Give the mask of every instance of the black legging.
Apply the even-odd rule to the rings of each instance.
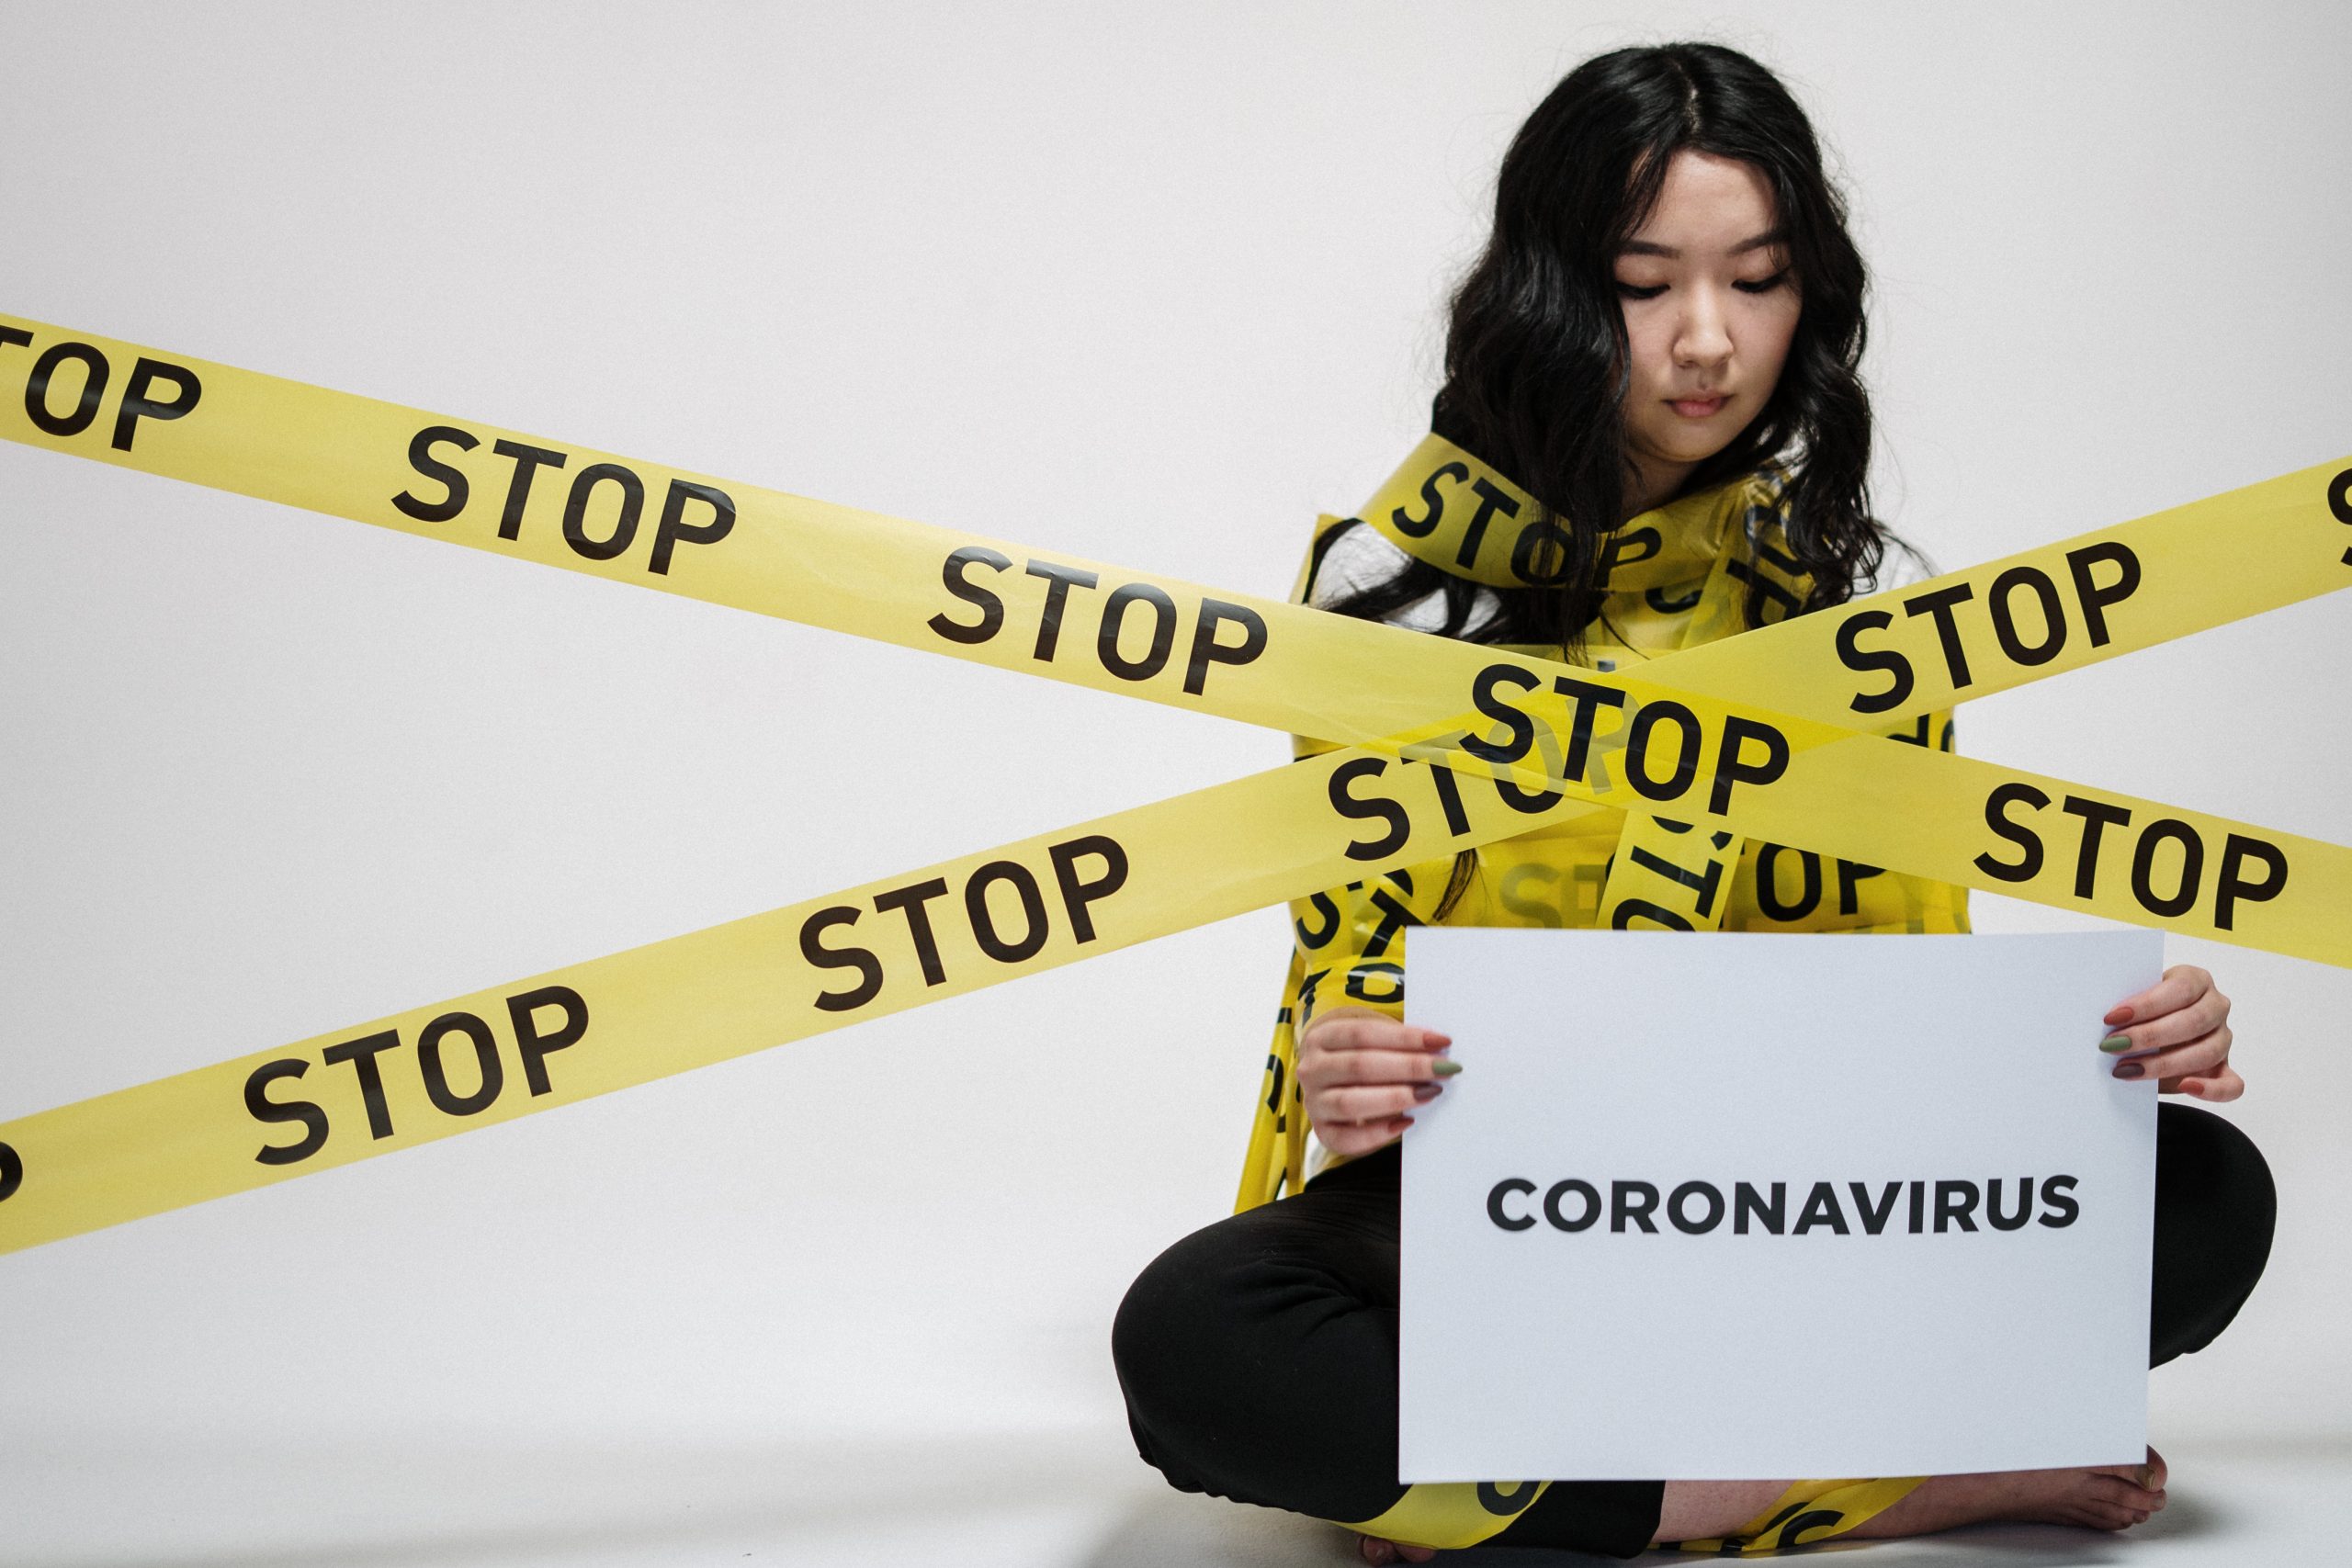
[[[1395,1478],[1397,1438],[1398,1144],[1325,1171],[1297,1194],[1205,1226],[1162,1253],[1130,1287],[1114,1325],[1113,1351],[1139,1453],[1176,1487],[1337,1520],[1370,1520],[1389,1509],[1406,1490]],[[2252,1142],[2226,1119],[2190,1106],[2165,1103],[2158,1111],[2150,1366],[2203,1348],[2227,1325],[2255,1286],[2267,1258],[2277,1205],[2267,1166]],[[1648,1546],[1661,1516],[1662,1481],[1554,1483],[1488,1543],[1635,1555]],[[1498,1492],[1494,1511],[1508,1514],[1516,1505]]]

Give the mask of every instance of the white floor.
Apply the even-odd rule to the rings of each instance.
[[[1287,1568],[1353,1562],[1348,1537],[1311,1520],[1174,1493],[1133,1458],[1122,1433],[1102,1431],[934,1441],[843,1441],[808,1448],[458,1450],[425,1440],[324,1449],[258,1434],[220,1433],[216,1440],[141,1444],[115,1433],[6,1435],[2,1560],[15,1568],[650,1568],[769,1562],[865,1568]],[[2326,1565],[2352,1561],[2342,1523],[2352,1496],[2352,1438],[2263,1442],[2166,1440],[2173,1503],[2157,1519],[2120,1538],[2052,1528],[1983,1527],[1918,1540],[1826,1547],[1893,1568],[2061,1568],[2096,1564],[2188,1568]],[[1487,1549],[1442,1559],[1468,1568],[1598,1564],[1609,1559]],[[1690,1560],[1658,1553],[1645,1564]]]

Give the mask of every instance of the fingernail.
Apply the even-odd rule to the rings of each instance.
[[[1416,1086],[1414,1092],[1417,1100],[1424,1103],[1433,1099],[1442,1091],[1442,1086],[1433,1083],[1425,1083]]]
[[[2113,1076],[2118,1078],[2138,1078],[2143,1075],[2144,1069],[2143,1063],[2132,1061],[2124,1061],[2117,1064],[2113,1070]]]
[[[2099,1043],[2099,1047],[2103,1052],[2115,1053],[2129,1049],[2132,1043],[2131,1038],[2127,1033],[2117,1032],[2105,1037]]]
[[[1438,1077],[1450,1077],[1460,1073],[1463,1069],[1463,1066],[1460,1062],[1448,1058],[1438,1058],[1432,1064],[1432,1073]]]

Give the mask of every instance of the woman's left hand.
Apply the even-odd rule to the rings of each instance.
[[[2189,965],[2167,968],[2158,984],[2121,1002],[2104,1017],[2111,1031],[2100,1047],[2119,1056],[2113,1076],[2125,1078],[2157,1076],[2160,1093],[2186,1093],[2208,1102],[2230,1101],[2244,1094],[2245,1082],[2228,1062],[2233,1036],[2227,1021],[2231,1005],[2206,970]]]

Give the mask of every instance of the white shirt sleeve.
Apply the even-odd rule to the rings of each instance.
[[[1340,532],[1325,552],[1307,597],[1310,606],[1327,609],[1351,595],[1387,581],[1410,561],[1408,554],[1369,525],[1359,525]],[[1441,590],[1389,615],[1388,624],[1433,634],[1443,629],[1445,597]],[[1475,631],[1496,615],[1500,600],[1491,588],[1478,587],[1464,631]]]

